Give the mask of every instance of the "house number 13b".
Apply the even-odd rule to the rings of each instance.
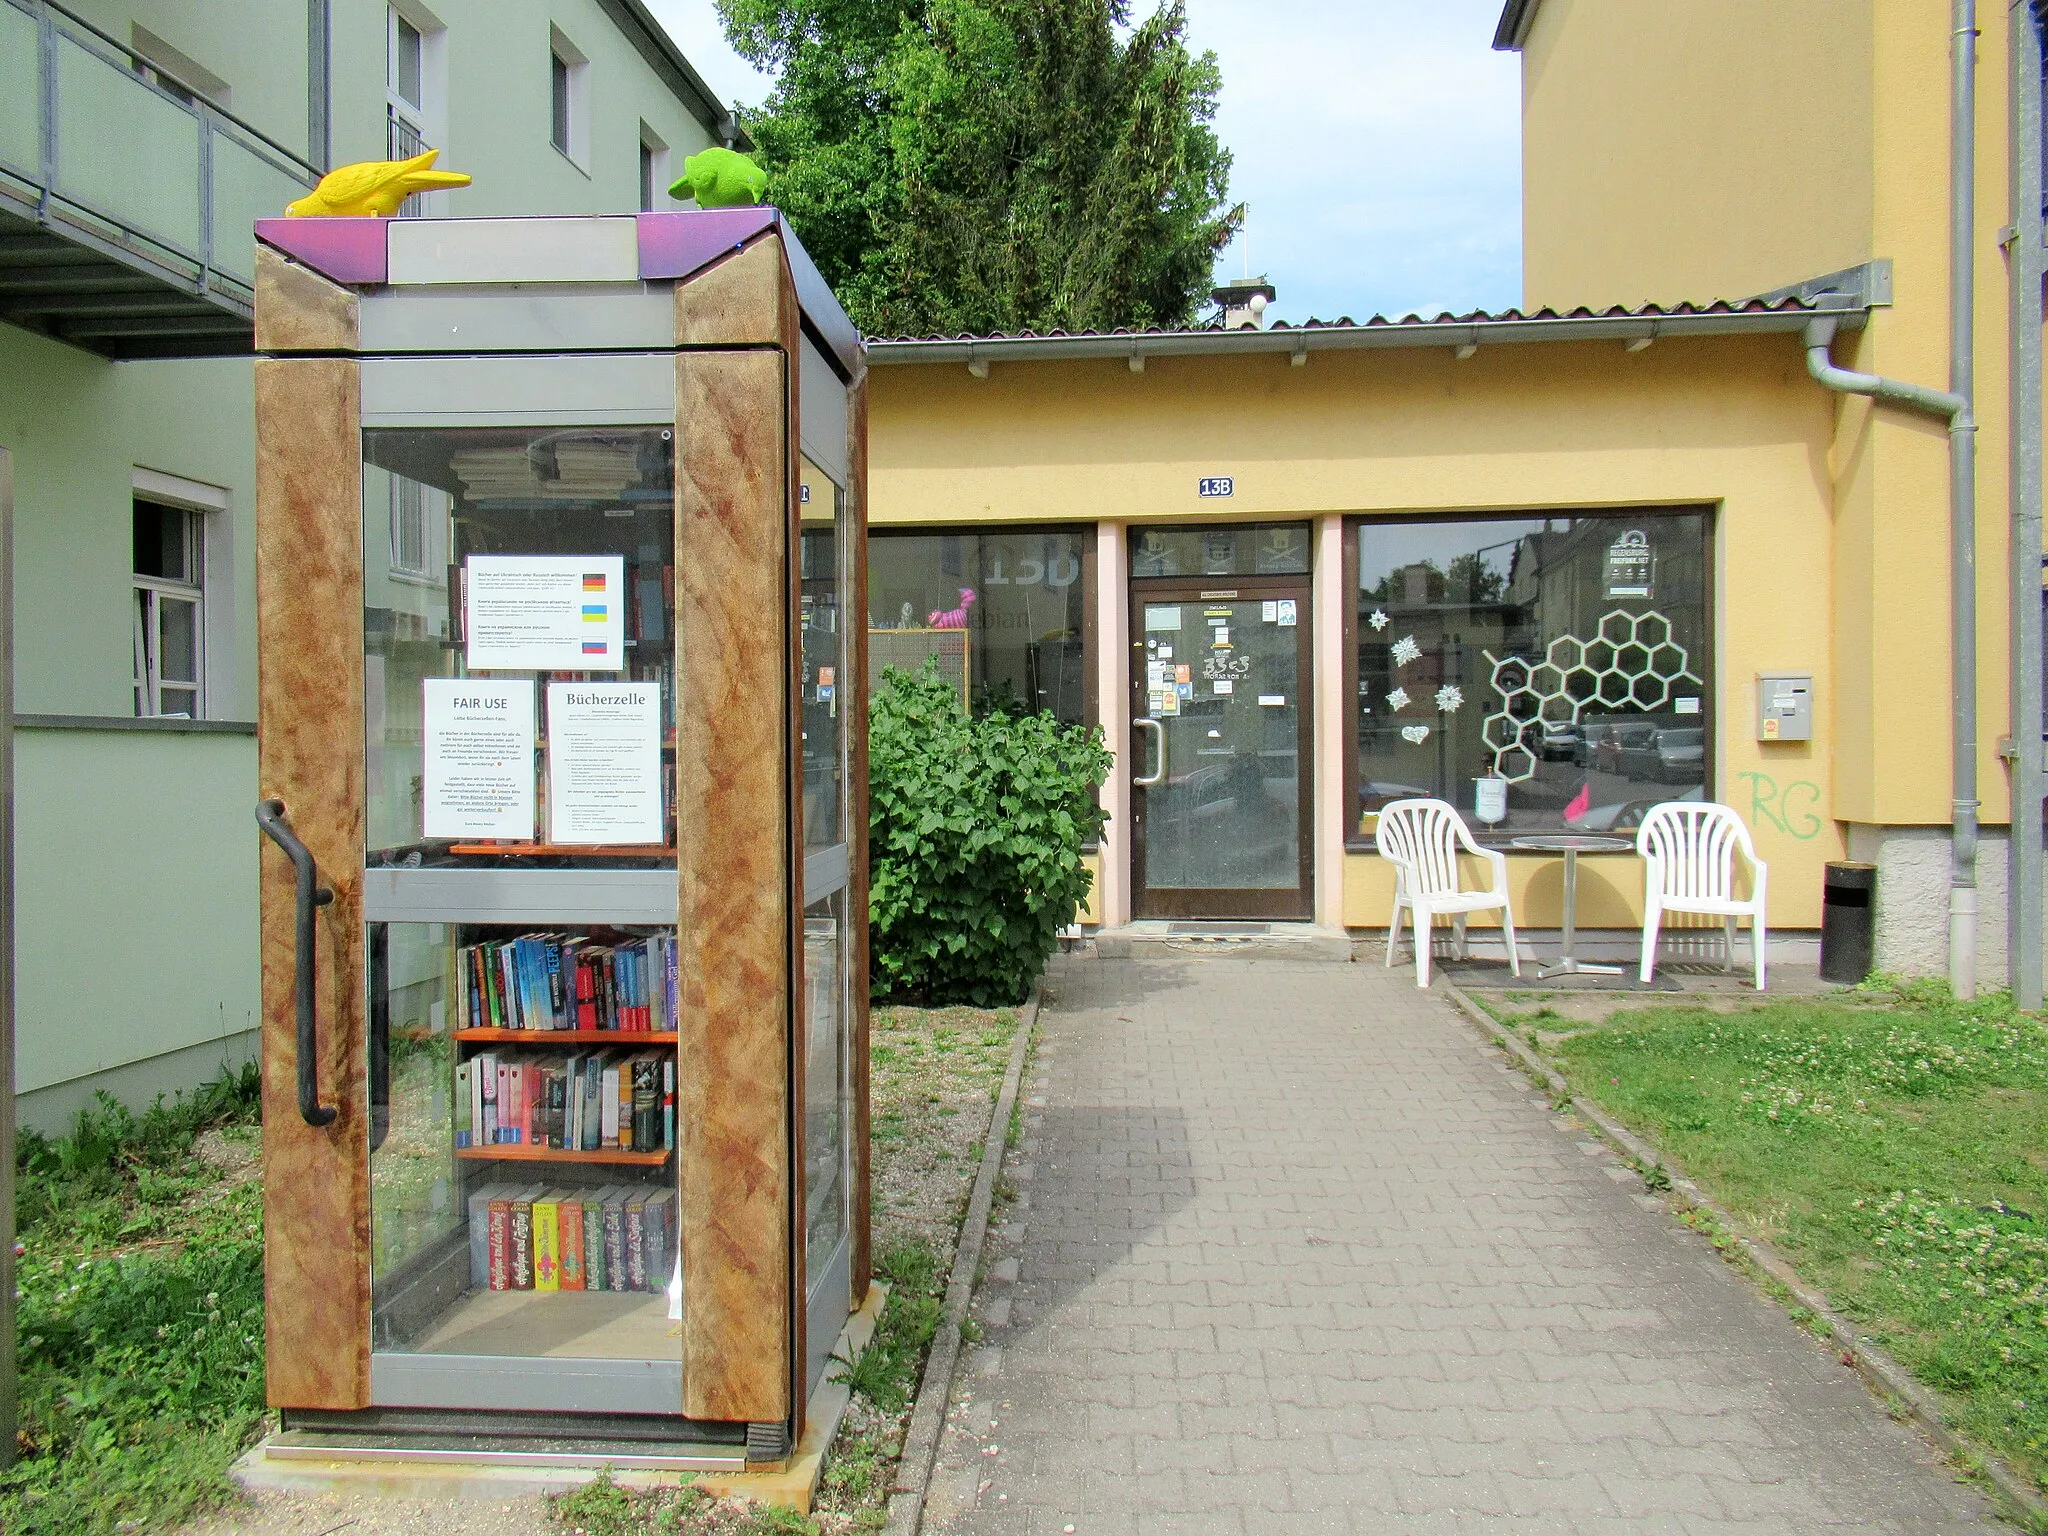
[[[1234,483],[1231,477],[1206,477],[1198,479],[1198,496],[1203,498],[1218,497],[1231,497],[1234,492]]]

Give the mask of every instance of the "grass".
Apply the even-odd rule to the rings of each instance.
[[[605,1478],[552,1502],[554,1521],[564,1536],[854,1536],[881,1530],[908,1419],[941,1316],[952,1253],[966,1209],[1019,1016],[1014,1009],[876,1007],[870,1033],[875,1271],[891,1288],[873,1339],[855,1359],[837,1358],[827,1369],[850,1386],[853,1399],[828,1455],[812,1518],[712,1497],[699,1488],[632,1490]]]
[[[61,1139],[21,1135],[17,1196],[22,1461],[0,1479],[0,1531],[10,1536],[101,1536],[170,1529],[236,1497],[225,1471],[264,1425],[261,1193],[254,1176],[258,1078],[253,1066],[189,1096],[157,1103],[139,1117],[104,1095]],[[855,1396],[831,1454],[815,1519],[755,1507],[687,1486],[641,1493],[604,1479],[553,1503],[556,1525],[592,1536],[827,1536],[880,1529],[907,1418],[940,1316],[946,1272],[1017,1019],[1014,1011],[877,1009],[872,1023],[876,1270],[892,1289],[874,1338],[857,1359],[838,1363]]]
[[[1800,1273],[1927,1384],[1943,1393],[1957,1429],[2048,1489],[2048,1020],[2017,1012],[2004,994],[1958,1004],[1938,982],[1763,1004],[1732,1012],[1665,1004],[1618,1013],[1592,1027],[1557,1033],[1555,1016],[1508,1015],[1510,1027],[1530,1025],[1576,1092],[1591,1098],[1671,1156],[1741,1222],[1768,1238]]]
[[[0,1528],[14,1536],[82,1536],[171,1526],[232,1496],[224,1473],[263,1421],[263,1349],[260,1188],[255,1180],[194,1156],[194,1140],[203,1131],[224,1127],[225,1151],[253,1156],[258,1078],[253,1065],[191,1095],[157,1103],[139,1118],[105,1095],[79,1116],[71,1134],[51,1141],[24,1131],[18,1149],[17,1196],[21,1461],[0,1479]]]

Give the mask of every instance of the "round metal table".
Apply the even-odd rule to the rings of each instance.
[[[1587,834],[1524,835],[1510,839],[1510,846],[1523,851],[1560,853],[1564,859],[1562,924],[1558,961],[1538,972],[1538,980],[1565,974],[1623,974],[1624,967],[1581,961],[1574,955],[1576,931],[1577,860],[1580,853],[1602,854],[1634,852],[1634,843],[1629,839]]]

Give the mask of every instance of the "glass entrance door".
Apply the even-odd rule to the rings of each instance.
[[[1246,577],[1228,585],[1134,581],[1132,591],[1132,740],[1127,759],[1132,774],[1134,915],[1140,918],[1307,918],[1311,912],[1309,808],[1311,789],[1309,584],[1304,580]]]

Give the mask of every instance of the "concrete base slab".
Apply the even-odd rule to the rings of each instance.
[[[284,1431],[267,1438],[236,1462],[230,1474],[244,1491],[277,1490],[341,1493],[391,1498],[500,1501],[568,1491],[588,1482],[608,1467],[619,1486],[642,1489],[676,1485],[687,1479],[705,1491],[810,1512],[826,1455],[850,1401],[850,1389],[829,1371],[807,1403],[804,1433],[787,1462],[748,1465],[737,1447],[718,1445],[583,1447],[551,1452],[450,1450],[427,1447],[396,1436],[388,1446],[343,1445],[309,1432]],[[832,1352],[842,1359],[855,1359],[871,1340],[888,1292],[885,1283],[874,1282],[862,1307],[849,1318]]]
[[[1297,922],[1144,920],[1096,932],[1092,948],[1099,959],[1183,958],[1191,954],[1226,954],[1235,958],[1279,959],[1347,963],[1351,957],[1351,940],[1345,930]]]

